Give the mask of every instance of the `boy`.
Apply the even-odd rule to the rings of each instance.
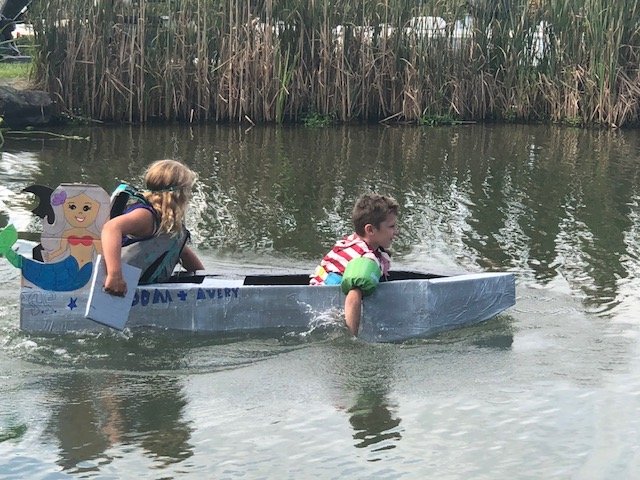
[[[390,265],[390,256],[387,250],[390,246],[397,232],[396,224],[399,206],[394,198],[373,193],[368,193],[359,197],[353,209],[352,217],[355,233],[338,241],[331,251],[327,253],[315,271],[310,281],[310,285],[335,285],[340,284],[345,295],[345,322],[350,332],[354,335],[358,334],[361,312],[361,302],[363,297],[373,292],[380,278],[387,276]]]

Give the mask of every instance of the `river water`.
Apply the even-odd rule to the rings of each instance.
[[[517,279],[517,305],[481,325],[403,344],[367,344],[349,337],[339,323],[303,333],[284,332],[217,338],[139,331],[97,335],[35,336],[19,331],[19,273],[4,261],[0,262],[0,477],[39,479],[78,478],[171,478],[260,479],[264,478],[631,479],[640,476],[640,249],[640,137],[637,131],[589,131],[541,126],[464,126],[438,128],[359,126],[314,129],[302,127],[170,126],[80,128],[59,132],[83,139],[48,138],[36,133],[5,141],[0,162],[0,224],[13,223],[20,230],[22,246],[38,240],[33,197],[20,191],[27,185],[82,181],[113,189],[117,178],[136,183],[149,161],[169,157],[183,160],[199,173],[200,181],[188,216],[195,247],[210,272],[309,272],[337,237],[349,232],[349,211],[356,195],[370,189],[394,195],[401,205],[400,233],[393,246],[395,268],[425,270],[513,271]]]

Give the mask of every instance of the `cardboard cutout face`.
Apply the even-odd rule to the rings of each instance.
[[[110,196],[98,185],[72,184],[62,184],[49,195],[50,208],[42,208],[47,199],[41,197],[38,209],[47,211],[41,238],[41,254],[43,262],[27,259],[22,263],[23,286],[31,286],[52,291],[73,291],[88,286],[96,256],[101,252],[101,243],[100,236],[103,225],[109,219],[110,205]]]
[[[71,226],[79,228],[83,228],[92,225],[95,221],[100,209],[100,204],[84,193],[69,199],[63,205],[65,217]]]

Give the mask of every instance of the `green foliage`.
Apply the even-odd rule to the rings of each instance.
[[[315,128],[326,127],[334,123],[334,119],[332,115],[320,114],[316,112],[311,112],[302,117],[302,121],[305,126]]]
[[[563,119],[561,123],[567,126],[574,127],[582,127],[584,126],[584,122],[581,118],[575,117],[568,117],[564,119]]]
[[[28,81],[31,68],[31,63],[6,63],[0,62],[0,79],[7,81],[19,80]]]
[[[461,121],[456,119],[450,115],[444,114],[446,115],[424,115],[418,119],[418,124],[422,126],[445,126],[458,125],[462,123]]]

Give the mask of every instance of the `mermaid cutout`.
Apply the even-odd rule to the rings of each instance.
[[[21,269],[24,280],[41,289],[52,291],[71,291],[79,289],[87,285],[91,278],[95,257],[101,250],[100,234],[102,227],[109,217],[109,197],[103,189],[94,185],[62,184],[50,194],[51,210],[47,210],[47,222],[43,222],[43,233],[41,239],[41,252],[43,261],[27,258],[14,251],[12,247],[17,240],[17,233],[14,226],[10,225],[0,232],[0,254],[6,257],[12,265]]]

